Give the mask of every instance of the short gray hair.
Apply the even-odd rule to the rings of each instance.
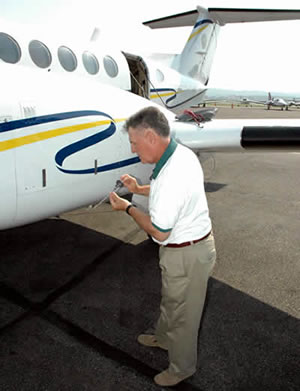
[[[139,129],[143,129],[152,128],[159,136],[164,137],[169,137],[170,133],[170,127],[167,119],[165,115],[156,107],[151,106],[142,109],[128,118],[124,125],[124,129],[128,132],[129,128]]]

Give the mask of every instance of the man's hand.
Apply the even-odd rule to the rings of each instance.
[[[147,196],[149,196],[150,189],[150,185],[140,185],[135,178],[127,174],[123,175],[120,178],[124,186],[132,193]]]
[[[120,210],[125,211],[127,207],[130,203],[129,201],[118,196],[115,192],[111,192],[109,197],[111,205],[114,210]]]
[[[133,177],[127,174],[123,175],[122,174],[121,178],[120,178],[124,186],[132,193],[136,193],[138,192],[138,188],[139,186],[137,182],[136,178]]]

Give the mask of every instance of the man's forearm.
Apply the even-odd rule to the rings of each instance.
[[[150,190],[150,185],[138,185],[137,189],[136,194],[147,196],[149,196]]]

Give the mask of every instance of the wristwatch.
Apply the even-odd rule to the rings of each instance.
[[[130,203],[127,207],[126,209],[126,213],[130,216],[131,216],[129,212],[130,208],[134,206],[134,205]]]

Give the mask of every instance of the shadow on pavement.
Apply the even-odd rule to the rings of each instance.
[[[0,268],[0,342],[1,346],[0,389],[24,391],[91,390],[158,390],[151,379],[156,373],[166,368],[168,360],[166,352],[140,346],[136,341],[137,335],[151,327],[158,316],[160,296],[160,275],[158,265],[158,246],[149,240],[134,246],[63,220],[47,220],[25,227],[0,232],[1,257]],[[299,369],[299,321],[285,313],[261,302],[211,277],[206,308],[200,332],[198,370],[192,378],[174,388],[182,390],[300,390]]]

